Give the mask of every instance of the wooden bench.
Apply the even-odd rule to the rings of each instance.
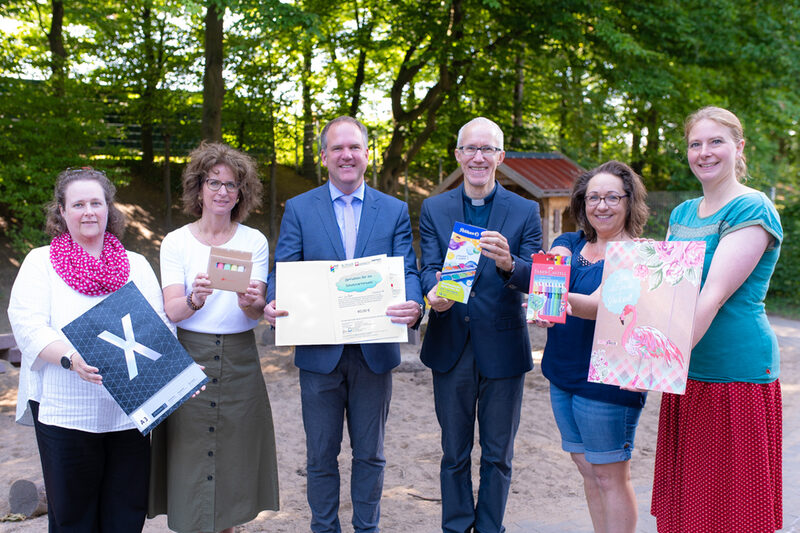
[[[10,333],[0,334],[0,359],[5,359],[13,365],[19,367],[21,363],[21,353],[17,346],[14,336]]]

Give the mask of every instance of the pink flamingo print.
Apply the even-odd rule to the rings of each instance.
[[[663,333],[659,330],[650,326],[642,326],[636,327],[637,316],[635,306],[626,304],[619,318],[621,323],[625,326],[625,320],[628,315],[633,314],[624,332],[622,338],[622,343],[627,353],[634,357],[639,357],[640,363],[631,386],[652,389],[653,369],[653,363],[655,359],[664,359],[669,363],[676,362],[683,368],[684,360],[682,353],[672,341]],[[646,358],[650,360],[650,367],[648,383],[644,384],[640,377],[641,362]]]

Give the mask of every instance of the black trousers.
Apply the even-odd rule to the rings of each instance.
[[[150,448],[149,438],[141,435],[137,429],[104,433],[92,433],[44,424],[38,421],[39,403],[30,401],[32,411],[48,503],[49,533],[140,533],[144,524],[147,508]]]

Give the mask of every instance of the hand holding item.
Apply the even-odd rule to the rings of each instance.
[[[75,371],[82,380],[99,385],[102,385],[102,377],[99,373],[99,368],[89,365],[77,351],[71,357],[72,366],[71,370]]]
[[[259,286],[259,281],[251,280],[248,287],[244,293],[237,293],[239,307],[243,309],[251,307],[257,302],[262,295]]]
[[[190,294],[191,299],[195,306],[199,308],[203,306],[207,298],[213,291],[210,281],[207,274],[202,272],[197,274],[192,284],[192,291]]]
[[[275,300],[271,300],[265,307],[264,312],[264,316],[268,323],[274,326],[276,321],[276,317],[288,316],[288,311],[276,309],[276,304]]]
[[[200,389],[196,390],[192,395],[191,398],[194,398],[198,396],[201,392],[206,390],[206,385],[202,385]],[[205,370],[205,366],[201,365],[197,365],[199,366],[201,370]]]
[[[389,305],[386,311],[386,315],[391,317],[391,321],[394,323],[410,325],[415,324],[421,315],[421,310],[420,305],[417,301],[409,300],[405,302]]]
[[[532,324],[538,327],[543,328],[548,328],[552,327],[555,323],[549,321],[536,318],[538,319],[527,320],[527,323]],[[527,301],[522,302],[522,307],[527,310],[528,305]],[[568,314],[571,314],[571,309],[568,305]]]
[[[506,272],[510,272],[513,267],[513,259],[510,253],[508,242],[506,238],[500,233],[495,231],[488,230],[481,233],[480,243],[482,255],[494,260],[498,268]]]
[[[432,288],[427,295],[427,298],[433,310],[440,313],[447,311],[455,302],[449,299],[437,296],[438,283],[441,279],[441,272],[436,272],[437,285]]]

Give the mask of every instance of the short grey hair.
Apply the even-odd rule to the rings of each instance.
[[[462,144],[463,131],[474,125],[481,125],[486,126],[493,130],[495,134],[498,143],[497,147],[503,149],[504,145],[504,135],[502,129],[493,121],[484,117],[476,117],[465,124],[458,130],[457,145],[459,148]]]
[[[324,126],[319,139],[319,149],[320,153],[327,149],[327,135],[330,129],[335,125],[341,123],[349,123],[357,126],[361,131],[364,142],[364,149],[368,150],[369,146],[368,132],[366,126],[358,120],[352,117],[344,115],[345,116],[340,116],[330,121]]]

